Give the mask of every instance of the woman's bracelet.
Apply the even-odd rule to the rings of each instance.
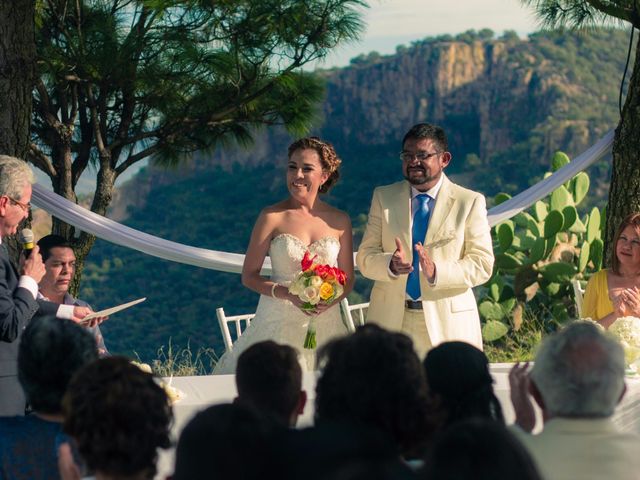
[[[277,297],[276,297],[275,292],[276,288],[281,284],[278,283],[274,283],[271,288],[271,296],[274,298],[279,298]]]

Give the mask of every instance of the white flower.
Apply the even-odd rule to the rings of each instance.
[[[320,300],[320,293],[318,288],[312,286],[308,286],[300,293],[299,298],[304,302],[308,302],[313,305],[316,305]]]
[[[299,296],[304,288],[304,285],[303,278],[299,276],[299,277],[292,281],[288,289],[289,292],[294,295]]]
[[[625,316],[617,319],[609,328],[609,332],[614,335],[619,339],[626,342],[631,347],[640,348],[640,318],[629,316]]]
[[[636,317],[628,316],[618,318],[607,330],[619,340],[624,350],[626,364],[630,366],[640,358],[640,319]]]
[[[336,283],[334,287],[335,289],[335,293],[334,297],[337,298],[341,296],[344,292],[344,288],[338,283]]]
[[[149,373],[153,373],[150,365],[146,363],[137,362],[135,361],[131,361],[131,363],[138,367],[138,368],[144,372]]]
[[[310,277],[310,280],[309,285],[314,287],[318,288],[322,285],[323,281],[321,277],[316,275]]]

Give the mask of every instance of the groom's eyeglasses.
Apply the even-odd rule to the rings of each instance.
[[[409,163],[415,158],[420,161],[426,161],[435,156],[442,154],[444,152],[440,151],[438,152],[434,152],[430,153],[424,152],[413,153],[407,152],[400,152],[399,158],[404,162]]]

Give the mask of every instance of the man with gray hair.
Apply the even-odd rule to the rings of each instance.
[[[19,339],[24,329],[36,312],[79,321],[91,312],[91,308],[59,305],[44,301],[36,301],[38,290],[38,284],[46,271],[37,245],[27,259],[22,255],[18,269],[10,261],[4,240],[8,236],[16,234],[19,225],[29,214],[34,175],[31,169],[23,160],[0,154],[0,416],[24,415],[26,401],[17,377],[17,360]]]
[[[624,378],[625,363],[623,350],[620,344],[591,322],[575,322],[566,328],[548,337],[541,346],[530,374],[526,373],[528,365],[515,365],[510,374],[511,393],[518,427],[513,429],[534,459],[545,480],[604,479],[637,479],[640,474],[640,436],[618,430],[611,418],[626,389]],[[528,395],[533,397],[542,410],[544,425],[543,429],[537,436],[526,432],[533,429],[535,422],[533,407]]]

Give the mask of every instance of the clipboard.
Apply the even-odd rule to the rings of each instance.
[[[142,302],[146,300],[146,296],[123,304],[106,309],[96,312],[90,314],[83,318],[80,323],[87,323],[91,320],[95,318],[105,316],[109,316],[113,314],[131,307]]]

